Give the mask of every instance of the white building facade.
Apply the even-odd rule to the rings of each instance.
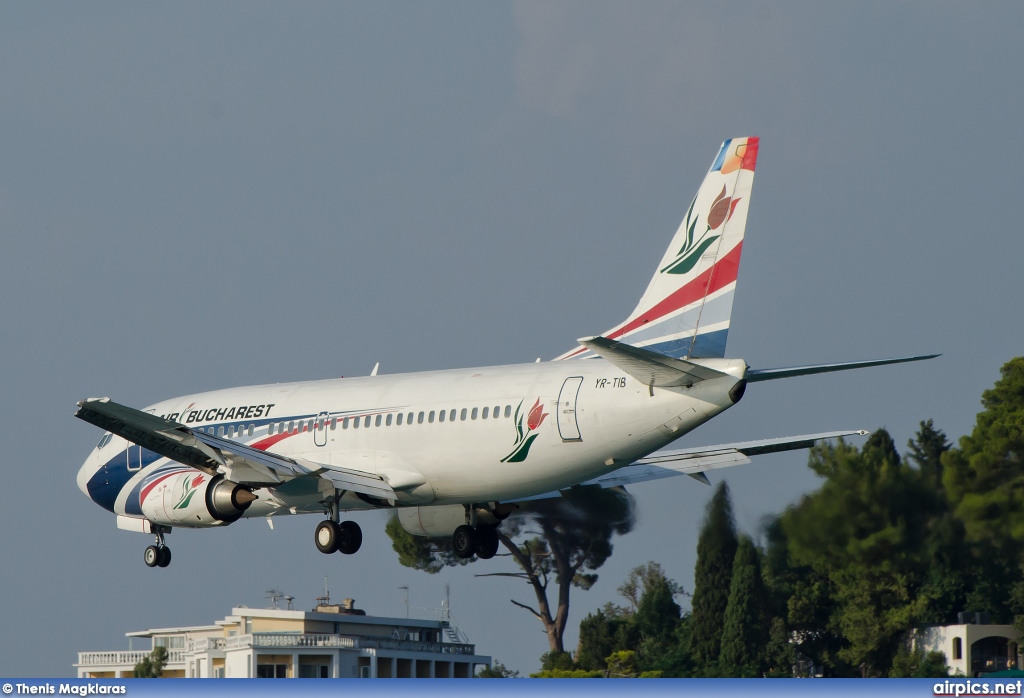
[[[158,646],[166,647],[169,655],[161,677],[176,678],[472,678],[479,667],[491,665],[491,657],[477,655],[473,644],[449,641],[459,636],[445,621],[373,617],[352,609],[350,599],[342,606],[319,606],[312,611],[234,608],[230,615],[212,625],[154,629],[128,633],[129,651],[78,652],[77,672],[78,678],[129,678],[136,664]],[[151,641],[149,649],[133,649],[133,643]]]
[[[983,674],[1020,668],[1020,633],[1011,625],[1002,625],[979,623],[965,623],[953,625],[920,627],[910,631],[908,638],[912,649],[919,649],[925,653],[938,651],[944,654],[951,673],[968,677],[977,677]]]

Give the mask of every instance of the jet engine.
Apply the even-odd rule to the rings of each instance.
[[[398,508],[397,513],[399,522],[406,531],[417,536],[440,538],[451,536],[457,527],[466,524],[466,511],[464,505],[440,505],[436,506]],[[489,507],[477,506],[476,513],[478,522],[487,526],[494,526],[509,516],[518,505],[492,503]]]
[[[223,475],[210,476],[193,470],[167,475],[158,474],[144,484],[140,496],[142,513],[152,522],[172,526],[202,528],[228,524],[238,519],[257,497],[251,490],[237,483],[224,479]]]

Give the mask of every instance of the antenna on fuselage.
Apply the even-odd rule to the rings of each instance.
[[[377,376],[379,367],[381,362],[377,362],[374,367],[370,374],[371,377],[376,376]]]

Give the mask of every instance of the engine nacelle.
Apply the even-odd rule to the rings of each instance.
[[[451,536],[457,527],[466,524],[465,506],[461,505],[441,505],[435,506],[398,508],[397,513],[399,522],[406,531],[417,536],[437,538]],[[477,522],[491,527],[505,519],[518,506],[496,503],[488,508],[480,506],[476,508]]]
[[[229,524],[238,519],[257,497],[251,490],[234,482],[224,479],[223,475],[212,476],[192,470],[173,474],[158,474],[144,484],[140,496],[140,506],[145,517],[152,522],[166,525],[182,527],[209,527]]]

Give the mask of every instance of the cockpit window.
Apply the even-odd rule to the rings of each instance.
[[[101,449],[105,447],[109,443],[112,438],[112,434],[108,432],[103,435],[100,440],[97,446],[97,449]]]

